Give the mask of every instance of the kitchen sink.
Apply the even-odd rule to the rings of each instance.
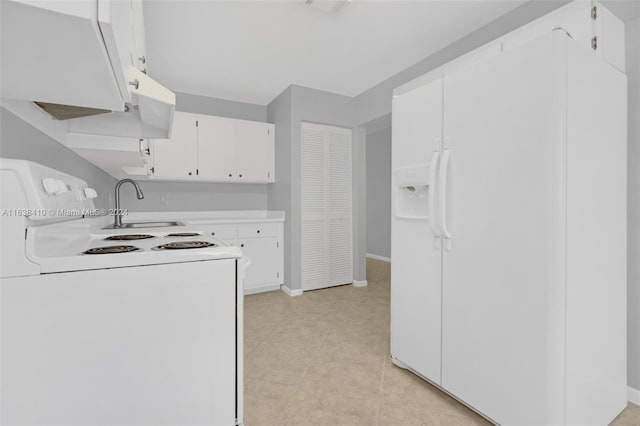
[[[184,224],[180,222],[174,221],[150,221],[148,222],[137,222],[123,223],[121,228],[115,228],[114,225],[110,225],[102,229],[114,229],[137,228],[142,228],[161,227],[184,226]]]

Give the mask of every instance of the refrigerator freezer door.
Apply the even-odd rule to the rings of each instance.
[[[392,214],[392,224],[391,317],[391,353],[395,359],[435,383],[440,383],[441,297],[441,245],[434,245],[434,236],[431,225],[436,229],[437,217],[431,217],[413,220]],[[430,169],[426,176],[436,176],[433,167],[439,163],[433,153],[441,150],[442,112],[442,82],[439,80],[393,98],[392,161],[393,170],[428,164]],[[392,206],[398,206],[398,190],[402,190],[401,174],[393,173]],[[420,199],[421,204],[435,200],[432,192],[437,186],[435,179],[429,178],[427,194]],[[438,211],[433,206],[425,205],[425,213]],[[441,238],[435,236],[437,243]]]
[[[444,81],[444,123],[445,149],[451,149],[450,178],[450,232],[456,236],[451,251],[445,251],[443,261],[443,294],[442,387],[498,423],[506,425],[540,425],[563,424],[564,302],[564,165],[563,142],[565,32],[554,32],[544,37],[447,77]]]

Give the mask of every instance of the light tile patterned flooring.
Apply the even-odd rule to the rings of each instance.
[[[292,298],[279,291],[247,296],[245,302],[245,426],[276,425],[288,426],[389,425],[484,425],[488,422],[464,406],[412,374],[393,365],[389,360],[389,302],[390,288],[388,263],[369,259],[367,265],[368,288],[344,286],[310,292]],[[613,423],[617,426],[640,426],[640,407],[631,404]]]

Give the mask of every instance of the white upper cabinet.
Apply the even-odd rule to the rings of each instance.
[[[199,176],[202,179],[222,181],[228,181],[234,179],[236,172],[236,145],[237,131],[236,120],[219,117],[209,116],[199,116],[197,132],[198,132],[198,154]]]
[[[198,150],[197,141],[197,137],[196,116],[192,114],[175,114],[173,125],[172,137],[170,139],[158,140],[153,140],[151,148],[151,153],[153,160],[153,165],[150,170],[154,177],[174,180],[195,179],[197,174],[197,154]]]
[[[132,1],[131,6],[132,32],[133,41],[132,52],[132,58],[135,66],[146,74],[148,68],[146,54],[146,46],[145,29],[142,6],[142,1]]]
[[[237,181],[265,182],[273,182],[274,166],[274,125],[267,123],[257,122],[242,120],[237,120]]]
[[[133,86],[128,84],[129,80],[132,79],[131,71],[134,65],[132,56],[134,52],[133,41],[133,25],[130,1],[120,1],[98,0],[98,24],[105,43],[111,64],[115,72],[114,74],[124,101],[130,103]]]
[[[274,124],[196,114],[177,112],[174,119],[174,126],[171,140],[153,140],[151,148],[153,162],[149,176],[154,179],[177,180],[192,180],[218,182],[259,183],[274,182]]]

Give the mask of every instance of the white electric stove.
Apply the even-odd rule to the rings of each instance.
[[[73,425],[117,424],[156,425],[242,425],[242,338],[243,280],[246,263],[239,249],[227,245],[194,227],[180,226],[158,228],[104,229],[113,218],[98,215],[92,200],[98,194],[82,180],[35,163],[22,160],[0,159],[1,208],[0,268],[1,360],[0,383],[0,423],[28,425],[58,424]]]

